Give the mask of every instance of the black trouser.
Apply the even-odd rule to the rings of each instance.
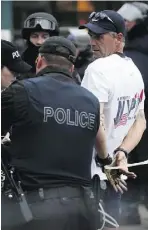
[[[16,203],[14,199],[10,200],[6,196],[2,195],[2,215],[1,219],[2,225],[2,230],[96,230],[96,212],[95,199],[91,197],[90,191],[88,188],[85,192],[83,188],[62,187],[60,188],[51,188],[47,190],[43,190],[42,197],[38,190],[33,192],[27,192],[26,197],[30,208],[33,215],[33,219],[30,223],[26,223],[20,211],[18,203]]]
[[[145,204],[148,208],[148,165],[141,165],[143,166],[134,167],[130,169],[131,168],[128,168],[138,176],[135,180],[131,179],[127,179],[128,190],[124,195],[123,193],[122,202],[123,216],[125,216],[129,222],[130,224],[132,220],[134,223],[136,218],[138,224],[139,220],[138,222],[138,216],[140,217],[139,213],[138,206],[141,201],[141,197],[145,199]],[[148,128],[144,133],[142,138],[140,142],[134,150],[129,155],[129,163],[135,163],[143,161],[148,159],[147,154],[148,156]],[[133,216],[133,221],[132,219]]]

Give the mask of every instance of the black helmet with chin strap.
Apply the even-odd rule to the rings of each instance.
[[[51,37],[52,36],[58,36],[59,34],[59,28],[58,23],[54,16],[53,16],[50,14],[43,12],[37,12],[39,13],[35,13],[28,16],[24,23],[24,26],[22,30],[22,37],[27,40],[29,39],[30,35],[32,32],[41,31],[45,31],[49,33]]]

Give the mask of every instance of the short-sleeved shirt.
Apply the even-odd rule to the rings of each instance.
[[[114,150],[121,145],[130,128],[131,128],[136,118],[137,113],[140,109],[144,109],[144,85],[142,77],[140,72],[136,66],[131,59],[123,55],[114,54],[107,57],[98,59],[89,65],[86,71],[81,85],[86,88],[91,92],[98,98],[100,102],[104,103],[104,109],[105,121],[107,140],[107,149],[109,154],[112,155]]]

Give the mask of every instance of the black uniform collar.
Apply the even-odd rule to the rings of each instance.
[[[46,67],[42,70],[36,75],[37,77],[49,74],[50,73],[58,73],[63,75],[64,78],[65,76],[65,81],[74,81],[73,76],[72,78],[72,73],[69,73],[71,72],[65,70],[65,69],[60,68],[62,67],[51,67],[48,66]]]

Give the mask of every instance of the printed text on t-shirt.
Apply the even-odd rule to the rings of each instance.
[[[118,100],[118,107],[116,117],[114,119],[114,127],[116,128],[120,126],[123,126],[127,124],[128,120],[135,119],[137,110],[138,110],[139,105],[143,98],[143,93],[144,95],[143,89],[140,93],[136,93],[134,97],[132,98],[128,97],[130,96],[119,97]]]

